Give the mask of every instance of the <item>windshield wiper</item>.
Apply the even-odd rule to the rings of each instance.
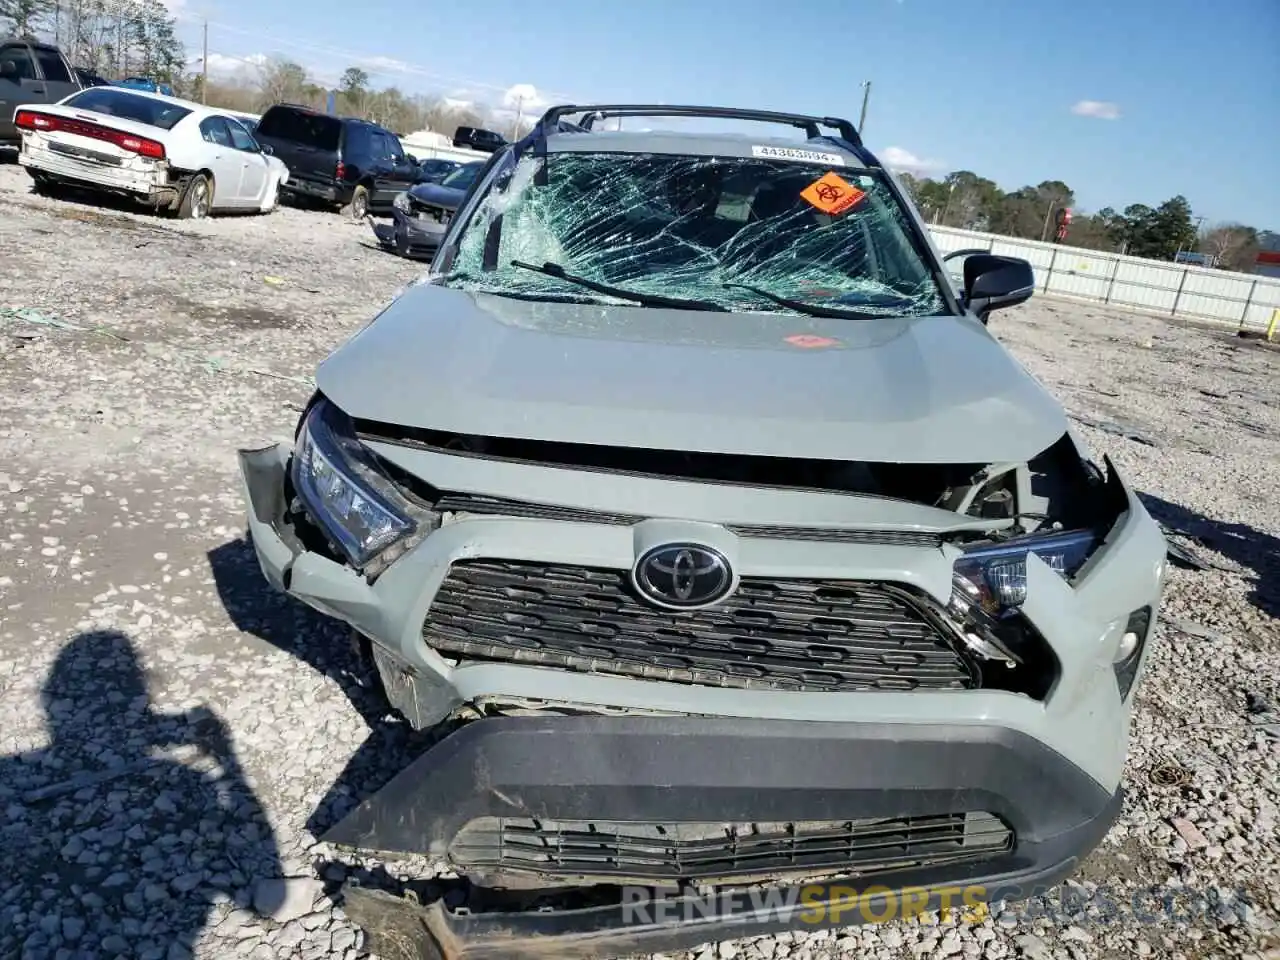
[[[562,266],[548,261],[538,265],[512,259],[511,265],[520,268],[543,274],[602,294],[616,297],[638,303],[644,306],[724,312],[728,312],[727,308],[711,302],[667,297],[642,293],[597,282],[592,280],[567,273]]]
[[[742,288],[782,306],[813,317],[826,318],[865,320],[882,319],[878,316],[854,311],[817,305],[780,296],[761,288],[752,285],[739,283],[730,283],[725,286]]]

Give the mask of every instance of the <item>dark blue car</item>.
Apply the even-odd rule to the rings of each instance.
[[[372,227],[379,242],[384,248],[393,249],[402,256],[411,258],[433,255],[444,235],[451,219],[483,166],[483,161],[475,161],[459,165],[439,183],[421,182],[396,197],[393,203],[392,224],[374,223]]]

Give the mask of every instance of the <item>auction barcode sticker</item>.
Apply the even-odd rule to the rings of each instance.
[[[830,153],[804,149],[766,145],[752,145],[752,152],[755,157],[821,164],[831,166],[845,166],[845,160],[840,154]]]

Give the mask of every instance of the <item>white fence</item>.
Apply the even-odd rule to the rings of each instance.
[[[419,160],[433,158],[448,159],[463,163],[488,160],[490,154],[466,148],[453,147],[447,139],[412,135],[400,139],[406,153],[411,153]]]
[[[1039,293],[1078,299],[1171,316],[1213,321],[1264,333],[1280,305],[1280,279],[1224,271],[932,225],[934,241],[943,253],[972,248],[1028,259],[1035,271]],[[951,263],[958,269],[962,261],[958,258]]]

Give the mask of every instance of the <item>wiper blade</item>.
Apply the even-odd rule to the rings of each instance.
[[[740,283],[730,283],[725,286],[745,289],[761,297],[787,308],[812,317],[825,318],[866,320],[881,319],[878,316],[854,311],[817,305],[780,296],[761,288],[752,285]]]
[[[601,283],[566,272],[562,266],[548,261],[538,265],[512,259],[511,265],[520,268],[543,274],[602,294],[616,297],[638,303],[645,306],[724,312],[728,312],[727,308],[711,302],[667,297],[657,295],[642,293]]]

